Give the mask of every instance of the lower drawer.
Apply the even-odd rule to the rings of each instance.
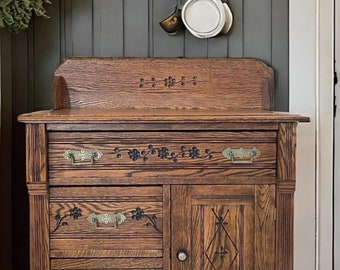
[[[93,239],[89,238],[85,239],[73,239],[69,238],[59,239],[51,239],[51,246],[50,257],[53,258],[122,258],[126,257],[135,258],[145,258],[162,257],[162,239],[154,237],[152,238],[148,237],[122,237],[112,238],[108,237],[106,238],[99,238]]]
[[[117,269],[150,270],[159,270],[163,269],[163,264],[161,258],[146,259],[142,258],[131,258],[109,259],[87,259],[51,259],[51,270],[72,269],[72,270],[81,269],[91,269],[95,270],[102,269],[114,269],[119,270]]]
[[[137,269],[138,264],[142,263],[141,269],[157,269],[161,267],[163,248],[163,203],[163,188],[159,186],[131,186],[127,187],[119,186],[117,187],[55,187],[50,189],[50,255],[52,259],[52,269],[108,269],[109,261],[115,262],[122,266],[130,257],[127,269]],[[144,258],[148,258],[148,264],[143,263]],[[115,258],[115,260],[110,260],[106,258]],[[116,269],[124,269],[123,266]]]

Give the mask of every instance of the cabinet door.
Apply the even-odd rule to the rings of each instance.
[[[176,185],[171,188],[172,206],[171,210],[172,214],[171,228],[172,240],[172,270],[179,270],[241,270],[258,269],[271,270],[275,269],[275,185],[210,185],[206,186],[200,185],[184,186]]]

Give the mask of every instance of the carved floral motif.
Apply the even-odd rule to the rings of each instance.
[[[137,221],[142,219],[146,218],[151,222],[147,222],[145,226],[152,227],[155,229],[159,232],[161,232],[161,231],[157,226],[157,219],[156,215],[151,215],[151,216],[144,213],[144,211],[139,207],[138,206],[135,210],[131,211],[132,217],[132,219],[137,220]]]
[[[64,221],[67,217],[70,217],[74,219],[72,220],[77,220],[78,218],[82,216],[81,209],[77,207],[74,207],[66,214],[62,216],[58,213],[56,214],[55,219],[57,222],[55,228],[52,232],[53,233],[58,230],[61,226],[65,226],[68,225],[68,222]]]
[[[141,159],[145,162],[148,161],[148,155],[157,155],[158,158],[163,159],[167,159],[171,160],[176,163],[179,158],[183,158],[188,157],[192,159],[201,158],[205,159],[206,158],[213,159],[213,156],[209,149],[205,149],[203,156],[199,149],[195,146],[188,149],[184,146],[181,146],[179,152],[172,152],[166,147],[154,147],[153,145],[149,145],[146,149],[142,150],[122,148],[117,147],[113,150],[117,158],[121,158],[123,152],[127,152],[130,159],[134,161]]]
[[[116,228],[126,220],[125,214],[119,212],[114,214],[100,214],[92,213],[86,218],[90,224],[94,224],[96,228],[98,223],[108,224],[111,223],[113,224],[113,228]],[[76,220],[82,217],[82,211],[79,207],[74,207],[66,214],[62,216],[58,213],[55,216],[56,224],[54,229],[52,233],[56,232],[60,227],[69,225],[67,221],[63,221],[67,218],[70,217]],[[140,207],[135,208],[137,209],[131,211],[132,216],[130,217],[134,220],[138,221],[146,218],[146,219],[150,221],[145,224],[147,227],[152,227],[159,232],[162,232],[157,226],[157,215],[149,215],[144,212]]]
[[[164,86],[169,88],[173,87],[177,84],[181,84],[179,85],[184,86],[188,83],[192,83],[192,85],[196,86],[198,83],[197,76],[193,76],[191,80],[187,80],[185,76],[182,76],[180,80],[175,80],[177,79],[171,76],[168,76],[162,80],[158,80],[154,77],[153,77],[149,80],[145,80],[144,78],[140,78],[139,85],[140,89],[141,88],[149,84],[151,84],[152,87],[156,87],[158,83],[163,83]]]

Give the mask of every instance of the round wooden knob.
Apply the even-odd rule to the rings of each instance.
[[[177,255],[177,259],[182,262],[186,260],[188,257],[188,255],[186,251],[184,250],[178,250]]]

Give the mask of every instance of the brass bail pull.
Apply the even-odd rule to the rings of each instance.
[[[101,214],[91,213],[87,218],[88,222],[93,225],[94,225],[95,229],[99,229],[106,230],[114,228],[116,228],[126,220],[126,216],[123,213],[120,212],[116,213],[107,213]],[[106,225],[112,225],[110,226],[104,226]]]
[[[83,149],[79,150],[73,150],[69,149],[65,151],[64,155],[63,155],[66,160],[70,161],[73,166],[93,165],[94,163],[100,159],[103,155],[103,153],[97,149],[93,150],[87,150]]]
[[[255,147],[254,147],[250,149],[245,149],[241,148],[237,149],[233,149],[229,147],[225,149],[224,149],[222,153],[222,155],[233,163],[251,163],[256,159],[261,156],[261,151]]]

